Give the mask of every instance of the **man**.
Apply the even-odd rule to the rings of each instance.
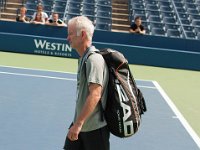
[[[26,17],[26,14],[27,10],[25,6],[22,6],[20,9],[20,13],[21,14],[17,15],[16,20],[17,22],[21,22],[28,23],[30,22],[30,18]]]
[[[49,19],[48,20],[46,23],[46,25],[57,26],[66,26],[66,24],[60,19],[59,18],[59,14],[54,12],[52,15],[53,16]]]
[[[105,108],[107,96],[107,87],[109,75],[107,66],[102,56],[94,51],[98,51],[92,44],[92,39],[94,31],[94,26],[88,18],[84,16],[79,16],[69,20],[68,25],[68,35],[67,39],[69,42],[72,48],[76,49],[76,50],[80,57],[78,63],[77,86],[77,91],[76,106],[74,120],[68,132],[65,143],[64,149],[67,150],[109,150],[109,138],[110,136],[105,119],[102,120],[102,112],[99,101],[101,101],[104,108]]]
[[[141,17],[137,16],[134,21],[134,22],[131,26],[129,31],[131,32],[129,33],[134,33],[145,34],[145,30],[142,24],[142,22]]]

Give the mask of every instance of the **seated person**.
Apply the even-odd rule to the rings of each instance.
[[[40,3],[37,7],[37,12],[35,12],[32,17],[33,18],[35,18],[36,14],[37,13],[41,13],[42,14],[42,18],[46,21],[47,21],[48,17],[47,13],[43,11],[43,7]]]
[[[17,22],[21,22],[28,23],[30,22],[30,18],[26,17],[26,13],[27,11],[26,6],[25,8],[24,6],[20,8],[20,13],[21,14],[17,15],[16,20]]]
[[[30,23],[37,24],[45,24],[45,20],[46,19],[42,18],[42,14],[43,13],[40,12],[36,13],[35,19],[34,17],[30,22]]]
[[[134,33],[145,34],[146,32],[143,25],[142,24],[141,16],[140,18],[139,16],[135,18],[134,22],[131,26],[129,31],[131,32],[129,33]]]
[[[52,15],[53,16],[49,19],[48,20],[46,23],[46,25],[57,26],[66,26],[66,24],[60,19],[59,18],[59,14],[54,12]]]

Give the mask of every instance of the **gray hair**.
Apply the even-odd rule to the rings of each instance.
[[[69,20],[68,22],[68,26],[71,25],[75,25],[76,30],[77,32],[77,36],[80,36],[82,31],[85,31],[86,33],[87,38],[90,40],[92,40],[93,35],[94,31],[94,26],[91,20],[90,21],[87,17],[83,16],[79,16],[75,17]]]

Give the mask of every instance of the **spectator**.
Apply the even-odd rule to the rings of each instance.
[[[27,11],[26,6],[25,8],[24,6],[20,8],[20,13],[21,14],[17,15],[16,20],[17,22],[21,22],[28,23],[30,22],[30,18],[26,17],[26,13]]]
[[[146,32],[143,25],[142,26],[142,22],[141,17],[137,16],[134,21],[134,22],[131,26],[129,31],[131,32],[129,33],[134,33],[145,34]]]
[[[31,21],[31,23],[36,24],[45,24],[45,21],[43,17],[42,19],[42,14],[43,13],[40,12],[36,13],[35,19],[34,17]]]
[[[49,19],[48,20],[46,23],[46,25],[57,26],[66,26],[66,24],[60,19],[59,18],[59,14],[54,12],[52,15],[53,16]]]
[[[37,7],[37,12],[34,13],[32,17],[33,18],[37,17],[36,16],[36,13],[41,13],[42,14],[42,18],[46,21],[47,21],[48,17],[47,13],[43,11],[43,7],[40,3]]]

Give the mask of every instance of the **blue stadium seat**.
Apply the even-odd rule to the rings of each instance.
[[[41,1],[39,0],[27,0],[26,3],[27,4],[37,4]]]
[[[197,35],[197,39],[200,40],[200,32],[198,32]]]
[[[97,2],[97,0],[83,0],[83,3],[96,4]]]
[[[92,10],[93,11],[97,8],[95,4],[83,3],[83,10]]]
[[[109,24],[97,24],[95,27],[95,29],[100,30],[112,31],[111,30],[111,25]]]
[[[194,14],[199,15],[199,11],[196,9],[192,9],[188,8],[187,11],[188,14]]]
[[[82,0],[68,0],[69,3],[75,3],[82,4]]]
[[[171,2],[167,1],[158,1],[158,5],[161,7],[162,6],[171,7]]]
[[[197,9],[197,5],[196,4],[186,3],[185,2],[185,6],[188,10],[188,8],[193,9]]]
[[[136,3],[139,4],[143,4],[144,3],[143,0],[130,0],[130,4]]]
[[[30,18],[31,18],[36,10],[32,10],[28,9],[26,15],[27,16]]]
[[[189,17],[189,15],[185,13],[179,13],[179,15],[178,15],[180,19],[188,19]]]
[[[186,9],[182,8],[177,8],[178,13],[186,13]]]
[[[167,6],[161,6],[160,9],[160,11],[168,12],[172,12],[173,10],[171,7]]]
[[[148,18],[149,22],[158,22],[158,23],[162,22],[162,19],[158,16],[149,16]]]
[[[144,2],[145,2],[147,6],[147,4],[154,5],[158,6],[158,1],[154,0],[145,0]]]
[[[68,4],[68,8],[72,8],[81,9],[82,8],[82,4],[80,3],[73,2],[69,2]]]
[[[200,20],[200,15],[196,15],[190,14],[189,16],[190,20]]]
[[[55,1],[55,6],[58,7],[66,7],[67,3],[68,2],[59,1]]]
[[[186,31],[194,32],[194,27],[192,26],[185,26],[184,24],[183,29]]]
[[[55,1],[49,0],[41,0],[41,4],[44,6],[47,6],[45,5],[49,6],[53,6],[54,2]]]
[[[71,14],[76,14],[81,15],[81,9],[70,7],[72,8],[68,7],[67,12]]]
[[[112,24],[112,19],[111,18],[109,19],[110,18],[97,17],[96,18],[96,24]]]
[[[174,3],[177,8],[183,8],[184,6],[185,5],[181,2],[182,3],[178,2],[176,2]]]
[[[160,17],[161,16],[160,11],[153,11],[147,10],[146,13],[147,13],[147,17],[151,16],[155,16]]]
[[[65,7],[56,7],[56,5],[53,9],[53,12],[62,13],[66,12],[65,11]]]
[[[186,2],[184,3],[189,3],[194,4],[195,2],[195,0],[183,0]]]
[[[47,5],[43,5],[43,8],[44,12],[51,12],[52,10],[52,6]]]
[[[184,32],[186,33],[186,38],[191,39],[196,39],[197,38],[195,33],[193,32],[188,31]]]
[[[186,25],[190,25],[191,24],[189,19],[180,19],[182,24]]]
[[[194,29],[196,34],[200,33],[200,27],[195,27]]]
[[[133,10],[132,13],[133,16],[140,16],[141,15],[146,16],[146,11],[145,10],[141,10],[135,9],[137,10]]]
[[[156,28],[152,28],[151,33],[152,35],[159,36],[165,36],[166,33],[165,33],[164,29]]]
[[[158,6],[156,5],[147,4],[146,6],[146,10],[159,10]]]
[[[97,11],[103,11],[112,12],[112,7],[106,6],[97,5]]]
[[[37,6],[37,4],[30,3],[32,4],[28,3],[24,6],[29,10],[36,10]]]
[[[131,7],[133,9],[140,9],[144,10],[145,8],[144,4],[133,3]]]
[[[110,12],[102,11],[98,11],[97,13],[97,17],[103,17],[111,19],[112,15],[112,13]]]
[[[67,23],[71,18],[78,16],[80,15],[72,14],[68,14],[65,16],[66,18]]]
[[[107,0],[97,0],[97,5],[101,5],[112,6],[112,5],[111,1]]]
[[[150,29],[155,28],[165,29],[163,28],[166,26],[162,23],[160,23],[150,22]]]
[[[163,18],[166,17],[174,17],[175,15],[175,13],[171,12],[161,12],[161,14]]]
[[[192,25],[195,26],[200,26],[200,20],[192,20]]]
[[[95,16],[96,14],[94,10],[84,9],[83,8],[82,15],[87,16]]]
[[[175,18],[173,17],[165,17],[164,19],[163,17],[163,22],[167,24],[176,24],[177,22]]]
[[[180,32],[180,25],[170,24],[165,24],[165,26],[166,30],[170,30],[168,29],[175,30],[179,30]]]
[[[180,38],[181,36],[181,34],[179,30],[168,29],[167,32],[167,36],[170,37]]]

